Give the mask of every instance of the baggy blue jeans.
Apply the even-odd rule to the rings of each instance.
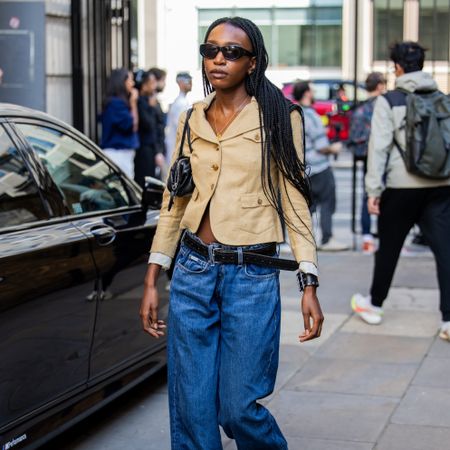
[[[209,248],[210,258],[205,258],[182,244],[176,262],[171,285],[170,303],[168,325],[168,376],[172,450],[222,450],[219,424],[229,437],[235,439],[239,450],[287,450],[287,444],[273,416],[258,401],[273,392],[278,365],[280,324],[279,270],[271,268],[259,267],[255,265],[238,265],[214,263],[213,254],[215,247],[225,247],[218,244],[211,244]],[[258,248],[257,244],[244,249]]]

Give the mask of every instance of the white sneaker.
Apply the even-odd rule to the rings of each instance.
[[[450,341],[450,322],[443,322],[439,331],[439,337],[444,340],[449,341]]]
[[[325,244],[321,244],[318,248],[319,250],[324,251],[334,252],[341,251],[349,250],[349,246],[336,240],[332,237]]]
[[[372,305],[370,296],[365,297],[358,293],[354,294],[351,300],[351,305],[352,309],[362,320],[371,325],[379,325],[382,321],[383,312],[382,308]]]

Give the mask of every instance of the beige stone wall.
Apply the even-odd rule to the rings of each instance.
[[[70,12],[71,0],[46,0],[46,32],[45,36],[46,42],[46,111],[50,114],[59,118],[65,122],[72,123],[72,72],[71,49],[71,33]]]

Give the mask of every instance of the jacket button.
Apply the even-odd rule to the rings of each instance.
[[[216,149],[216,151],[220,151],[220,146],[217,146]]]
[[[215,189],[214,188],[214,184],[211,184],[211,190]]]
[[[219,168],[220,167],[216,164],[214,164],[211,166],[214,171],[217,171]]]
[[[257,202],[259,204],[257,205],[262,205],[262,199],[258,198]]]
[[[256,133],[254,138],[255,138],[256,141],[259,141],[260,140],[260,136],[259,133]]]

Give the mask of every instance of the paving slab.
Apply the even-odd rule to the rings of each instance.
[[[364,443],[347,441],[343,441],[320,439],[298,438],[287,437],[288,446],[290,450],[361,450],[373,450],[373,443]],[[237,447],[234,441],[228,443],[228,445],[224,447],[224,450],[237,450]]]
[[[394,398],[314,392],[300,392],[281,390],[269,404],[270,410],[275,417],[283,432],[288,438],[306,438],[362,442],[366,443],[375,442],[385,425],[390,415],[399,402]]]
[[[436,427],[441,427],[450,428],[450,390],[446,389],[420,386],[411,386],[408,390],[404,398],[392,417],[391,422],[397,424],[416,425]]]
[[[153,450],[170,449],[168,402],[167,395],[164,391],[166,380],[165,373],[161,371],[128,392],[126,396],[122,396],[78,424],[63,434],[43,446],[41,450],[122,450],[126,448]]]
[[[294,438],[289,438],[287,439],[290,450],[359,450],[372,450],[374,444],[370,443],[363,443],[347,441],[343,441],[320,439]]]
[[[433,343],[428,353],[428,356],[433,357],[445,358],[450,359],[450,342],[437,338]]]
[[[412,385],[423,386],[427,386],[439,388],[450,389],[450,360],[447,358],[437,358],[427,357],[422,364],[413,381]],[[450,425],[450,408],[449,410],[449,427]]]
[[[416,288],[420,289],[429,288],[433,289],[438,287],[435,262],[433,256],[427,252],[426,253],[412,256],[401,256],[396,270],[392,285],[392,287],[401,287]]]
[[[280,362],[275,385],[274,391],[272,394],[261,400],[261,404],[266,404],[270,402],[270,401],[276,394],[280,389],[283,389],[287,382],[297,373],[299,369],[297,365],[293,363]]]
[[[417,338],[377,335],[354,333],[347,333],[339,331],[320,348],[315,353],[315,357],[336,358],[346,360],[366,360],[364,361],[404,364],[413,364],[421,361],[429,348],[432,341],[430,338]]]
[[[353,315],[345,324],[342,328],[343,332],[395,336],[426,337],[435,337],[440,324],[440,314],[437,312],[398,310],[385,310],[383,322],[379,325],[369,325],[362,320],[359,316]]]
[[[390,424],[387,428],[376,446],[374,450],[431,450],[448,448],[450,440],[450,429],[446,428],[403,425]]]
[[[62,447],[66,450],[122,450],[126,448],[153,450],[170,449],[169,420],[167,396],[160,394],[154,394],[150,397],[147,397],[138,408],[134,408],[128,411],[102,418],[97,422],[95,430],[90,430],[86,433],[75,436],[70,439],[65,439],[63,447],[59,442],[54,442],[45,450],[61,450]],[[104,415],[107,411],[107,406],[103,412]]]
[[[280,345],[280,352],[279,357],[280,363],[284,362],[297,364],[298,368],[302,367],[306,360],[310,357],[310,353],[304,348],[303,344],[297,342],[293,345],[285,344]]]
[[[284,390],[307,391],[315,391],[360,394],[384,396],[402,397],[412,379],[417,371],[418,364],[387,364],[364,361],[343,360],[328,358],[316,358],[312,357],[301,370],[296,373],[283,388]]]
[[[299,345],[310,354],[312,353],[325,343],[348,318],[348,315],[340,314],[326,314],[321,336],[320,338],[308,342],[300,343],[298,337],[304,329],[303,322],[303,318],[299,312],[289,311],[282,311],[281,318],[281,337],[280,341],[282,345]]]
[[[383,305],[386,310],[402,310],[423,311],[434,312],[438,313],[439,309],[439,290],[431,288],[425,289],[401,287],[391,287],[388,297]]]

